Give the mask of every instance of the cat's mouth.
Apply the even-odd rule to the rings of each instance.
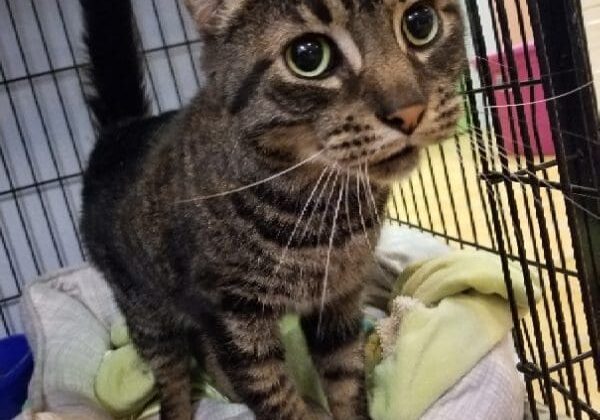
[[[369,172],[373,179],[383,183],[393,182],[409,174],[417,165],[419,161],[420,149],[419,147],[410,145],[405,147],[381,160],[373,162],[369,164]]]
[[[399,151],[386,158],[369,166],[375,167],[392,164],[398,161],[409,158],[418,153],[418,147],[409,145],[403,148]]]

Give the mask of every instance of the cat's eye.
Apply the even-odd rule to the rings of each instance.
[[[405,36],[410,43],[418,47],[424,47],[433,41],[436,37],[440,28],[439,17],[435,9],[431,6],[422,2],[413,5],[405,12],[402,23],[402,29]]]
[[[288,47],[285,54],[286,61],[289,68],[299,77],[312,79],[325,77],[331,69],[333,65],[334,55],[334,47],[329,39],[321,35],[315,34],[307,34],[293,41]]]

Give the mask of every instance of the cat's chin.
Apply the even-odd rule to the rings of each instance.
[[[372,182],[387,185],[391,184],[409,175],[417,166],[419,161],[421,149],[415,146],[409,146],[381,161],[369,165],[369,175]]]

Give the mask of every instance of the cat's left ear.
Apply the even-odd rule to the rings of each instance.
[[[193,18],[201,32],[208,33],[216,33],[226,28],[237,10],[242,7],[245,0],[186,0],[186,4]]]

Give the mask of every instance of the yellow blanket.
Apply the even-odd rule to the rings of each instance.
[[[402,275],[397,285],[398,298],[392,303],[392,316],[379,324],[378,333],[383,349],[384,358],[374,369],[371,379],[371,395],[370,406],[373,419],[380,420],[416,420],[437,400],[466,374],[493,348],[507,336],[513,326],[508,300],[508,294],[499,258],[493,254],[471,251],[461,251],[411,266]],[[542,294],[537,280],[526,287],[524,276],[517,265],[511,264],[509,269],[516,303],[523,316],[528,310],[527,287],[534,302]]]

